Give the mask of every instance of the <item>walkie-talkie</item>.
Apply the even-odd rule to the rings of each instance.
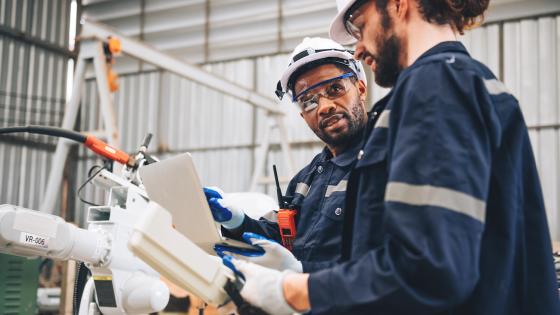
[[[277,166],[273,165],[273,170],[276,184],[278,201],[279,202],[278,221],[279,228],[282,241],[282,245],[286,248],[291,251],[296,234],[296,228],[295,219],[297,212],[290,203],[291,202],[286,201],[287,197],[283,196],[279,182],[276,167]]]

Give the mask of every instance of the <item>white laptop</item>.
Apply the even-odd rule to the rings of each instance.
[[[222,237],[218,224],[214,221],[191,156],[188,152],[142,167],[139,171],[143,184],[150,199],[156,202],[169,211],[172,215],[175,228],[198,246],[210,254],[215,255],[213,247],[217,244],[246,249],[258,249],[252,245],[239,241]]]

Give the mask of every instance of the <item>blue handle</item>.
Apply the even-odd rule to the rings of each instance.
[[[248,257],[258,257],[264,255],[265,251],[264,250],[252,249],[241,248],[227,245],[219,244],[215,245],[214,246],[214,250],[218,255],[219,256],[223,258],[225,256],[224,252],[228,252]]]

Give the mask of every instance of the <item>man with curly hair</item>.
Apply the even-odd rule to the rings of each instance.
[[[246,300],[272,314],[310,311],[314,314],[560,314],[560,308],[552,257],[551,244],[540,183],[527,129],[517,100],[486,66],[473,59],[455,36],[480,22],[489,0],[348,0],[339,2],[339,12],[331,26],[331,38],[345,45],[357,40],[355,58],[364,60],[372,69],[377,83],[393,90],[372,109],[356,165],[349,177],[341,264],[311,273],[280,272],[242,261],[232,260],[237,269],[244,274],[246,282],[241,293]]]

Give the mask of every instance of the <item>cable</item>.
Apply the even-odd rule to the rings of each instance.
[[[83,262],[78,262],[78,265],[76,274],[74,290],[73,299],[73,314],[78,315],[80,302],[82,297],[84,288],[88,278],[91,274],[90,270],[86,266]]]
[[[0,128],[0,134],[21,133],[23,132],[28,133],[45,135],[66,138],[84,144],[89,149],[99,155],[117,162],[124,165],[135,168],[137,167],[136,160],[125,152],[113,147],[91,135],[85,135],[77,132],[56,127],[31,125],[27,126],[18,126],[14,127]]]
[[[107,169],[107,161],[104,166],[94,165],[88,172],[88,179],[78,188],[77,195],[80,200],[81,201],[86,204],[93,206],[99,206],[99,205],[92,202],[86,200],[81,196],[81,192],[86,185],[102,171],[102,170]],[[92,174],[92,173],[95,168],[100,168],[97,170]]]
[[[25,132],[35,134],[39,134],[66,138],[82,143],[86,142],[87,136],[77,132],[56,127],[41,126],[33,125],[29,125],[27,126],[22,126],[12,127],[0,128],[0,134],[18,133]]]

